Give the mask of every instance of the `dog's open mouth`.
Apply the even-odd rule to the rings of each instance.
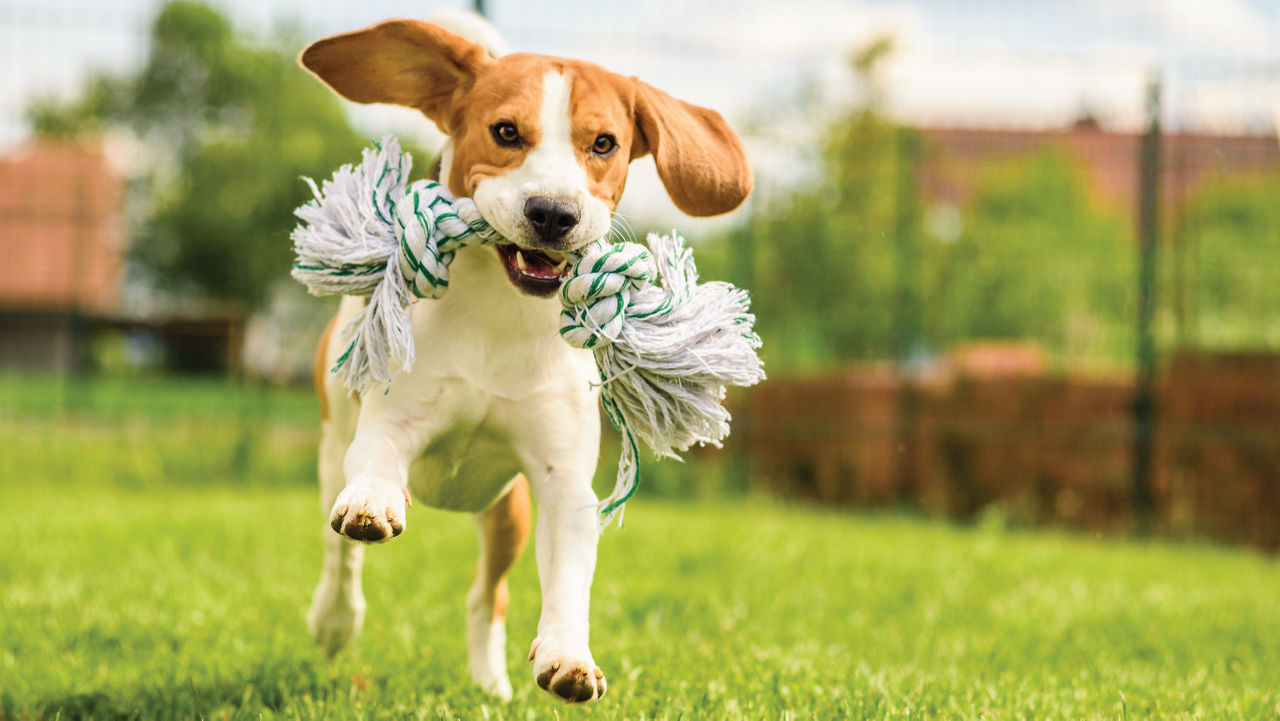
[[[557,292],[570,269],[568,256],[551,251],[538,251],[521,248],[509,242],[495,246],[507,272],[509,280],[524,293],[540,297],[548,297]]]

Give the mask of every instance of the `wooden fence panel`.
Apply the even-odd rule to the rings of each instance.
[[[742,439],[761,484],[782,495],[836,505],[877,506],[908,502],[931,514],[967,520],[996,502],[1017,522],[1055,524],[1101,531],[1124,531],[1132,528],[1132,380],[1123,377],[1051,376],[1013,365],[1006,373],[945,372],[907,382],[887,369],[854,370],[822,378],[773,379],[750,392],[748,438]],[[1280,549],[1280,355],[1178,355],[1160,379],[1157,403],[1158,433],[1154,495],[1159,529],[1174,536],[1201,536]]]

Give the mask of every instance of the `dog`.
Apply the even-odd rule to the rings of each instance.
[[[481,550],[474,580],[466,597],[469,669],[474,682],[504,700],[512,696],[506,662],[507,571],[522,553],[530,530],[530,494],[539,507],[535,551],[542,595],[541,613],[529,656],[536,685],[565,702],[591,702],[606,693],[606,678],[589,649],[589,600],[599,533],[597,498],[592,488],[601,431],[593,354],[571,347],[560,338],[558,289],[567,273],[567,254],[609,234],[632,160],[651,154],[665,189],[679,210],[694,216],[720,215],[741,205],[753,187],[752,173],[740,139],[717,112],[686,103],[635,78],[621,76],[589,62],[532,54],[500,54],[432,22],[396,19],[318,40],[301,52],[300,64],[343,97],[359,103],[391,103],[419,110],[448,137],[439,157],[438,178],[457,197],[469,197],[506,242],[460,250],[451,264],[450,290],[442,299],[417,301],[410,310],[418,360],[383,392],[349,396],[332,369],[344,346],[339,332],[363,309],[363,299],[345,297],[320,341],[314,369],[322,419],[318,464],[323,508],[329,513],[323,570],[306,620],[313,637],[328,654],[335,653],[356,637],[366,610],[360,572],[365,544],[386,541],[404,532],[410,499],[438,508],[475,514]]]

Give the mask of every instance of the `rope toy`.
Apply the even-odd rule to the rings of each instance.
[[[570,256],[570,273],[558,292],[563,307],[560,334],[571,345],[593,351],[599,372],[602,406],[623,440],[615,489],[599,506],[602,529],[620,515],[639,485],[638,438],[659,456],[674,458],[694,444],[719,444],[728,435],[730,415],[722,404],[726,385],[750,386],[765,378],[747,292],[724,282],[698,283],[694,258],[679,234],[648,235],[648,245],[596,241]],[[365,393],[376,386],[388,387],[398,374],[411,368],[416,354],[408,310],[415,299],[439,299],[448,289],[449,265],[459,248],[505,240],[482,218],[471,198],[453,198],[445,187],[429,179],[407,183],[413,160],[391,135],[365,149],[359,166],[345,165],[320,187],[306,178],[315,198],[294,211],[301,222],[292,234],[296,259],[291,275],[316,295],[369,296],[363,312],[344,330],[347,346],[334,367],[349,391]]]

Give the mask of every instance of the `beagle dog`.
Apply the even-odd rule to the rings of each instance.
[[[362,308],[362,299],[346,297],[320,341],[314,373],[323,417],[318,463],[323,507],[329,513],[324,568],[306,620],[317,643],[332,655],[358,634],[366,610],[360,579],[364,544],[390,540],[404,531],[410,498],[435,507],[475,514],[481,548],[475,578],[466,599],[470,673],[477,684],[504,699],[511,697],[505,653],[506,573],[524,549],[530,526],[530,493],[538,505],[536,556],[542,596],[541,615],[529,655],[536,684],[564,701],[587,702],[603,696],[607,684],[588,644],[589,597],[599,532],[596,496],[591,486],[601,433],[593,355],[560,339],[558,290],[567,271],[566,254],[608,234],[632,159],[652,154],[668,195],[681,210],[696,217],[719,214],[738,208],[752,189],[752,175],[741,142],[717,112],[689,104],[634,78],[614,74],[592,63],[532,54],[496,55],[435,23],[398,19],[316,41],[301,53],[300,63],[344,98],[361,103],[392,103],[417,109],[447,135],[437,176],[457,197],[470,197],[506,242],[459,250],[451,266],[450,290],[442,299],[417,301],[410,310],[418,360],[383,393],[349,396],[332,369],[344,345],[338,334]]]

